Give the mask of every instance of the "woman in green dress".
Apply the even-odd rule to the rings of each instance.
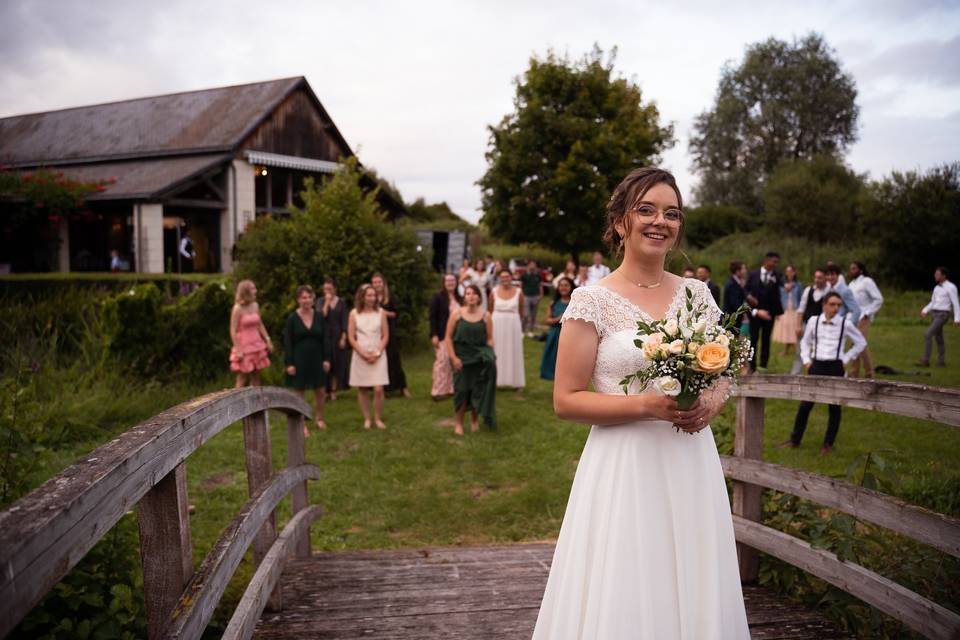
[[[300,285],[296,291],[298,308],[287,317],[284,332],[284,348],[286,368],[286,384],[294,389],[303,398],[307,389],[313,389],[316,409],[316,426],[320,429],[326,429],[324,417],[326,375],[330,368],[329,356],[325,352],[325,341],[324,320],[322,314],[315,311],[315,293],[309,285]],[[304,424],[304,436],[310,436],[309,429]]]
[[[575,287],[573,280],[568,277],[562,277],[557,280],[556,287],[556,296],[550,307],[546,323],[550,327],[547,334],[540,370],[541,379],[554,381],[558,345],[561,326],[561,318],[569,303],[572,292]]]
[[[456,435],[464,435],[463,420],[468,406],[471,411],[471,432],[479,430],[479,417],[483,417],[485,423],[489,429],[495,429],[496,357],[493,350],[493,328],[491,316],[482,306],[482,296],[478,285],[470,284],[465,287],[463,306],[452,313],[447,325],[445,339],[454,371],[454,405],[456,416],[454,431]]]

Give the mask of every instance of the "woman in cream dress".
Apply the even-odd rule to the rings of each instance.
[[[519,288],[513,285],[511,272],[503,268],[498,275],[499,285],[492,292],[489,305],[492,312],[494,345],[497,364],[497,386],[512,387],[522,390],[525,386],[522,325],[523,295]]]
[[[681,239],[683,219],[680,194],[670,173],[656,169],[636,169],[618,186],[608,206],[608,241],[625,254],[622,266],[596,284],[577,288],[563,317],[554,388],[554,407],[560,418],[593,425],[578,464],[534,634],[535,640],[748,640],[749,633],[740,583],[730,506],[716,445],[708,423],[721,410],[726,392],[712,387],[687,411],[680,411],[674,398],[634,387],[625,395],[618,381],[646,364],[634,343],[638,320],[652,321],[687,312],[684,294],[689,287],[696,302],[708,305],[711,322],[718,322],[721,316],[705,284],[695,279],[683,279],[664,271],[665,256]]]
[[[377,292],[370,284],[363,284],[358,290],[355,300],[355,307],[350,313],[348,319],[348,339],[353,350],[351,362],[349,385],[358,388],[358,403],[364,418],[363,429],[371,429],[371,421],[369,395],[373,388],[373,415],[376,426],[380,429],[387,429],[381,417],[384,401],[384,387],[389,383],[389,379],[385,349],[389,336],[388,321],[386,315],[379,305]]]

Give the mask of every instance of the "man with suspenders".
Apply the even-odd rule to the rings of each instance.
[[[812,375],[844,377],[846,364],[858,357],[868,343],[851,318],[840,316],[838,312],[843,304],[842,296],[833,290],[821,298],[822,313],[812,317],[807,321],[800,347],[802,361],[805,369]],[[810,401],[802,401],[799,406],[790,440],[781,444],[780,448],[795,448],[799,446],[806,428],[809,415],[814,403]],[[820,455],[830,455],[840,426],[841,410],[840,405],[828,405],[828,425]],[[849,350],[843,351],[844,339],[849,339],[853,343]]]

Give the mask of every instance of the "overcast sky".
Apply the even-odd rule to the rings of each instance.
[[[517,0],[407,2],[278,2],[167,0],[163,2],[0,0],[0,116],[5,116],[173,92],[304,75],[359,158],[398,186],[406,200],[447,201],[459,215],[475,222],[479,217],[480,192],[474,183],[486,169],[487,128],[513,109],[514,79],[525,71],[531,55],[543,55],[549,48],[579,57],[597,43],[605,50],[618,46],[617,71],[641,85],[645,101],[656,102],[663,122],[673,122],[678,143],[664,155],[663,165],[675,172],[685,193],[696,183],[687,149],[693,117],[711,106],[723,63],[741,60],[746,45],[774,36],[789,40],[815,30],[823,34],[857,84],[860,109],[859,139],[847,157],[853,168],[877,178],[893,170],[922,169],[960,158],[960,1],[843,0],[790,2],[691,1],[671,3],[634,1],[524,2]]]

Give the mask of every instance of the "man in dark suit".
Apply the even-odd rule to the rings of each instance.
[[[696,278],[700,280],[706,284],[714,300],[719,307],[721,303],[720,291],[719,286],[712,282],[711,277],[712,274],[709,266],[701,263],[696,270]]]
[[[764,256],[761,268],[749,273],[745,287],[748,303],[751,307],[750,330],[751,342],[754,352],[751,362],[751,371],[757,370],[757,356],[760,351],[760,368],[767,369],[770,352],[770,341],[775,317],[784,314],[780,296],[780,286],[784,278],[776,269],[780,257],[778,253],[771,251]]]
[[[737,311],[746,301],[746,293],[744,288],[747,275],[747,268],[745,263],[741,261],[734,261],[729,264],[730,277],[726,283],[723,292],[723,298],[722,311],[726,314],[731,314]],[[744,331],[743,325],[747,323],[747,314],[745,313],[740,316],[736,325],[739,330]]]

